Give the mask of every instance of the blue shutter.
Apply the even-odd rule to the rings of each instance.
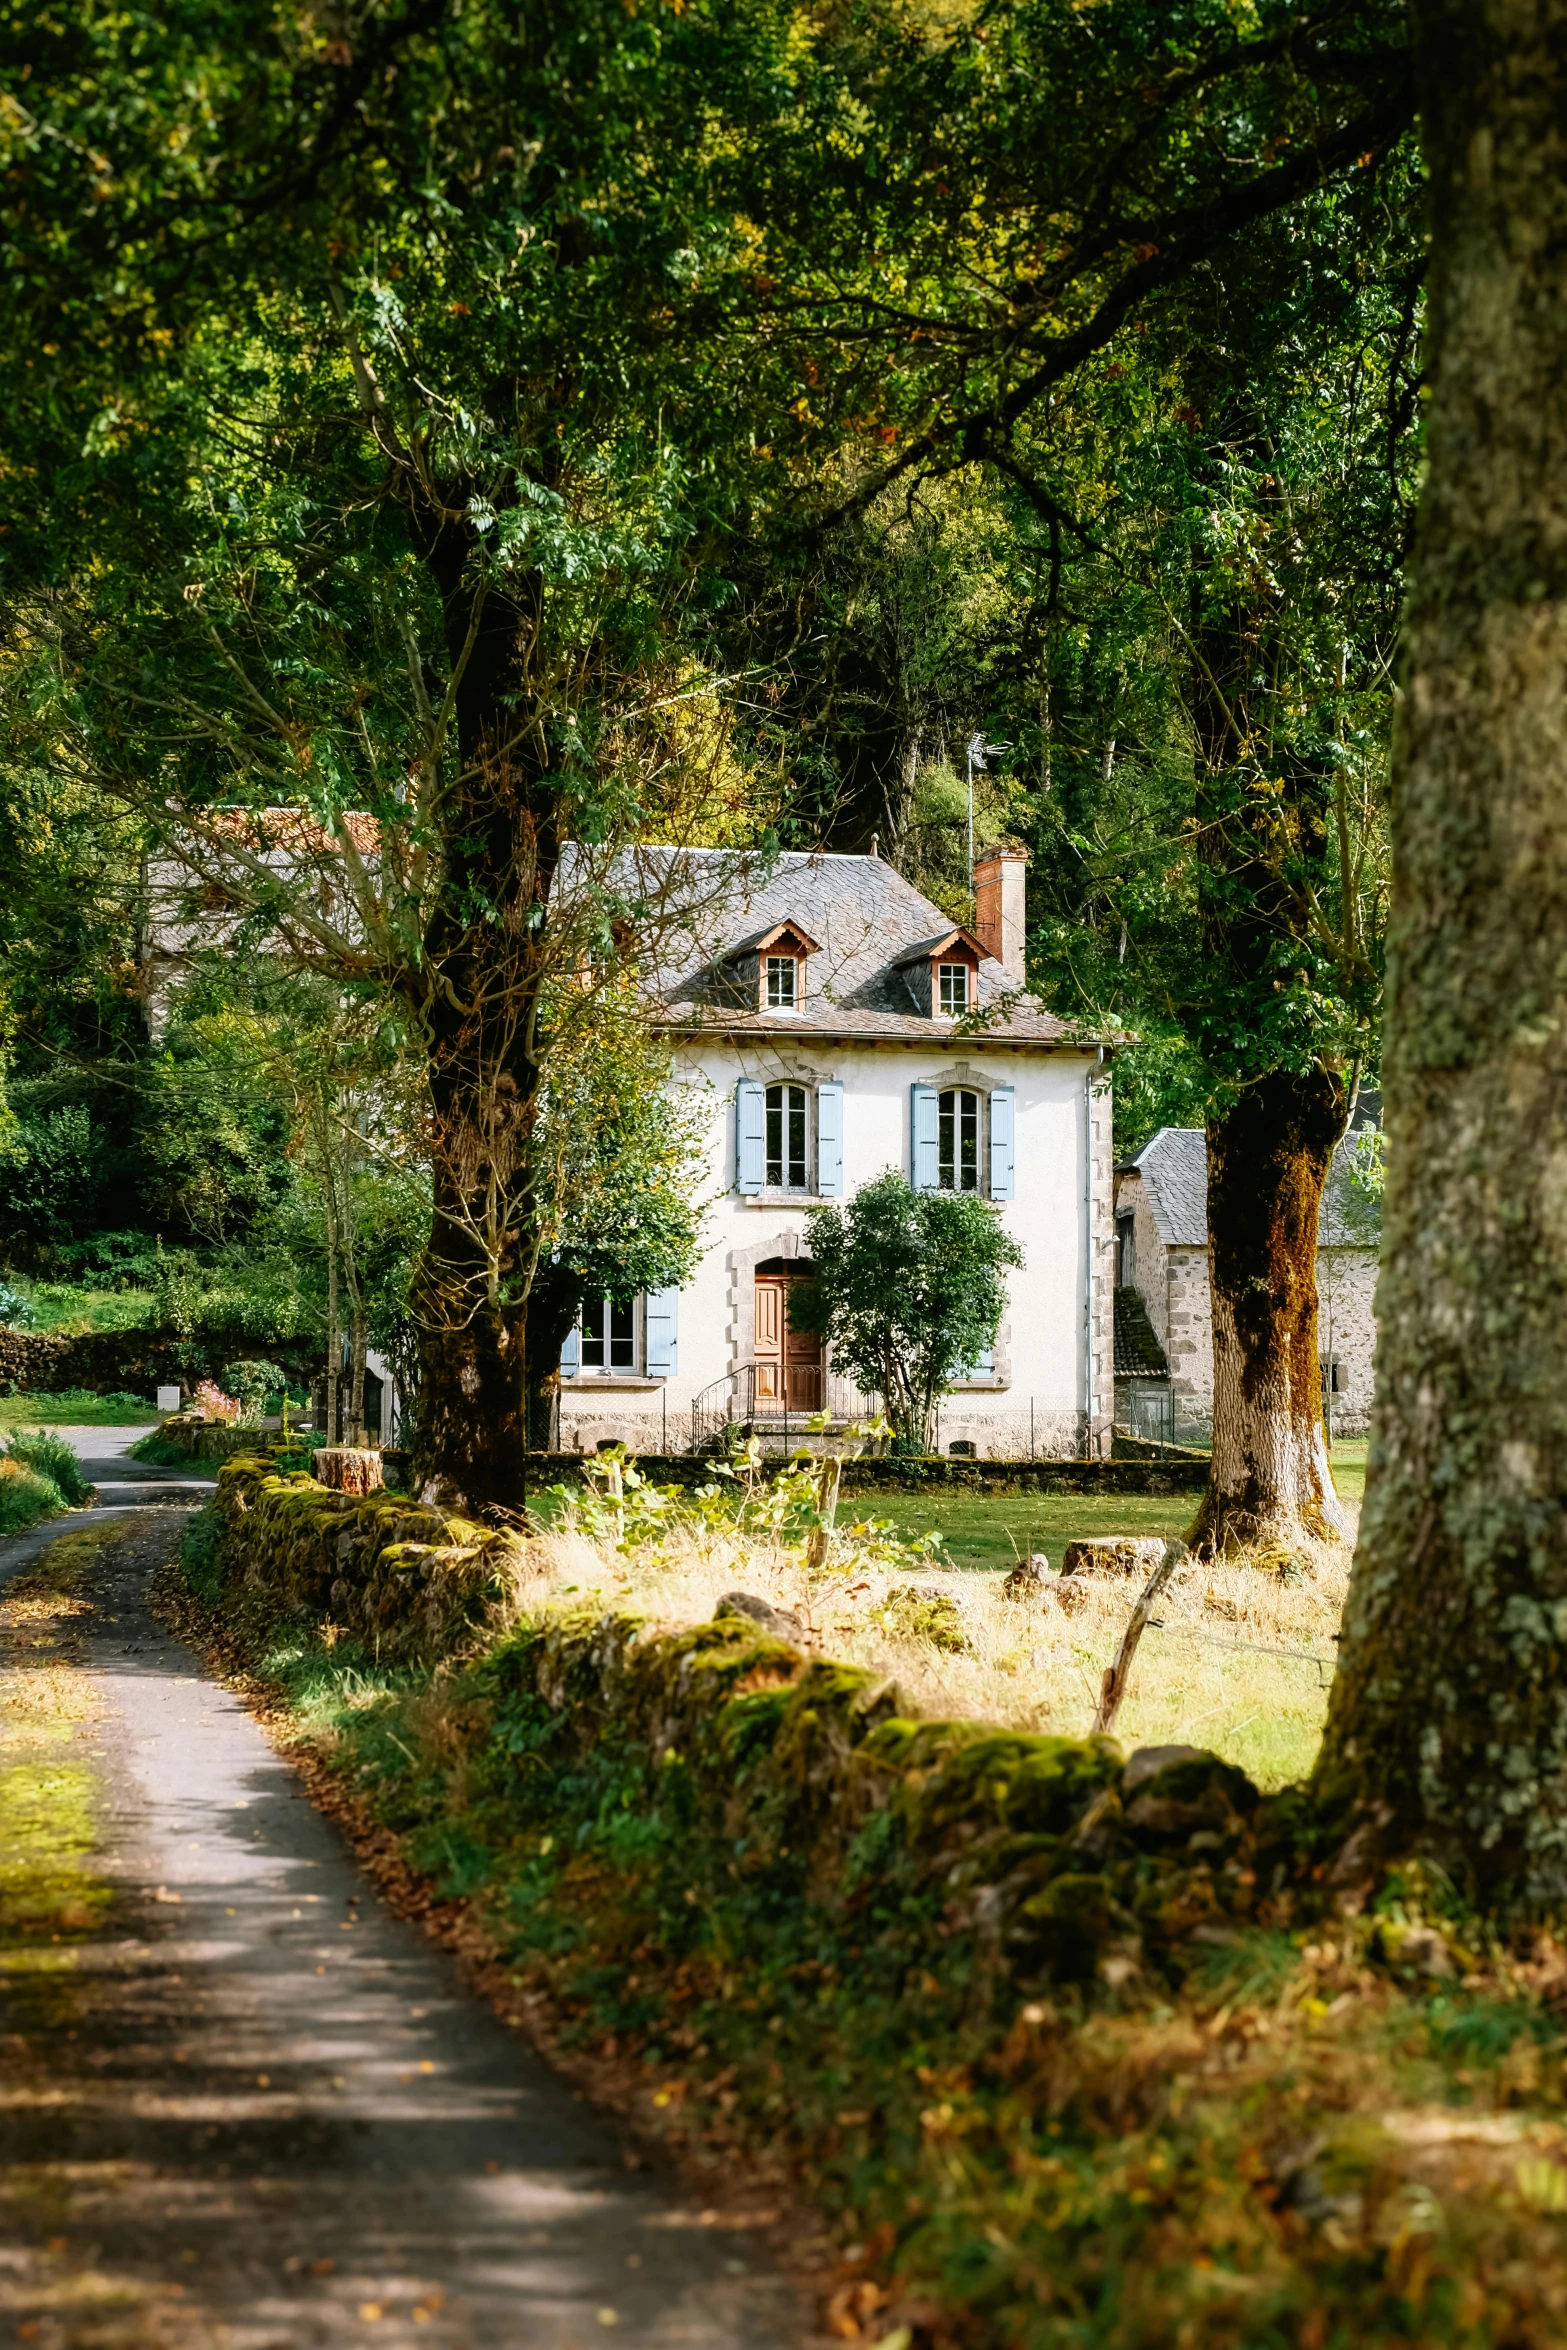
[[[579,1366],[580,1321],[575,1319],[561,1351],[560,1364],[561,1375],[570,1377],[578,1374]]]
[[[843,1190],[843,1085],[836,1080],[819,1085],[817,1092],[817,1194],[823,1197],[840,1197]]]
[[[936,1190],[939,1182],[938,1151],[938,1096],[934,1087],[916,1082],[911,1086],[911,1184],[916,1191]]]
[[[994,1200],[1011,1200],[1014,1196],[1015,1185],[1014,1148],[1015,1114],[1015,1095],[1013,1087],[998,1087],[989,1096],[989,1195]]]
[[[765,1089],[760,1083],[742,1078],[736,1084],[736,1189],[743,1194],[761,1194],[765,1183]]]
[[[677,1367],[678,1315],[679,1290],[674,1287],[647,1293],[645,1304],[646,1370],[648,1376],[666,1378],[675,1376]]]

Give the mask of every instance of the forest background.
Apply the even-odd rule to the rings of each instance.
[[[549,1366],[583,1285],[636,1288],[681,1275],[698,1243],[684,1135],[627,984],[660,909],[628,890],[619,852],[638,839],[866,849],[873,842],[956,918],[968,917],[966,745],[1001,744],[975,782],[977,836],[1030,850],[1029,980],[1067,1018],[1117,1034],[1117,1145],[1130,1150],[1162,1123],[1210,1123],[1217,1290],[1309,1255],[1319,1181],[1356,1084],[1376,1075],[1387,882],[1385,775],[1399,602],[1419,451],[1421,190],[1401,21],[1378,9],[1186,6],[608,8],[589,1],[525,29],[503,7],[320,13],[284,25],[248,5],[112,20],[65,8],[7,35],[7,420],[0,494],[4,1042],[0,1220],[21,1314],[228,1325],[267,1347],[345,1330],[418,1368],[425,1464],[476,1497],[504,1494],[520,1441],[518,1361]],[[172,901],[220,933],[172,998],[152,992],[148,925]],[[1254,1198],[1258,1167],[1288,1229],[1225,1223],[1225,1135]],[[1299,1308],[1275,1279],[1270,1326],[1231,1334],[1261,1359]],[[1281,1411],[1309,1452],[1320,1400],[1286,1381]],[[1321,1492],[1308,1461],[1284,1501],[1308,1520]]]

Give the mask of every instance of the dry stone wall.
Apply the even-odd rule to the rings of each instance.
[[[390,1498],[345,1499],[251,1455],[228,1464],[218,1481],[223,1579],[314,1625],[330,1624],[407,1662],[462,1656],[486,1705],[516,1721],[519,1699],[544,1709],[546,1743],[564,1760],[630,1747],[686,1775],[693,1833],[719,1837],[753,1869],[792,1856],[825,1910],[841,1910],[867,1866],[899,1873],[917,1897],[933,1899],[938,1951],[957,1933],[977,1937],[981,1963],[1028,1981],[1123,1983],[1192,1935],[1211,1935],[1248,1910],[1288,1813],[1272,1822],[1243,1774],[1202,1749],[1143,1749],[1129,1759],[1111,1737],[1072,1739],[998,1731],[980,1722],[911,1719],[887,1677],[811,1655],[739,1611],[676,1633],[659,1633],[629,1614],[519,1613],[517,1539]],[[549,1798],[549,1775],[527,1774],[518,1797],[533,1807]]]

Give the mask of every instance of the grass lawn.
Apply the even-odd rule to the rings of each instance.
[[[34,1315],[31,1327],[39,1334],[69,1336],[91,1332],[149,1328],[154,1325],[156,1301],[152,1292],[135,1288],[91,1289],[72,1284],[17,1280],[16,1285],[27,1298]]]
[[[1018,1494],[1003,1496],[981,1496],[956,1493],[909,1501],[893,1494],[846,1495],[840,1514],[885,1519],[907,1537],[938,1530],[954,1565],[966,1569],[1007,1570],[1032,1551],[1044,1551],[1058,1568],[1066,1543],[1080,1537],[1115,1533],[1180,1537],[1191,1523],[1200,1497],[1196,1493],[1157,1497]]]
[[[0,1432],[19,1427],[60,1426],[85,1426],[108,1427],[151,1424],[161,1418],[153,1402],[124,1394],[105,1397],[83,1391],[66,1391],[57,1393],[35,1392],[0,1397]]]
[[[942,1534],[954,1565],[967,1569],[1006,1570],[1031,1551],[1044,1550],[1057,1567],[1066,1544],[1075,1538],[1116,1533],[1182,1537],[1194,1518],[1200,1496],[1196,1492],[1163,1497],[1135,1496],[1097,1498],[1074,1495],[969,1496],[959,1493],[912,1502],[886,1495],[848,1496],[843,1506],[858,1515],[884,1517],[904,1535],[920,1535],[934,1528]],[[1332,1454],[1335,1485],[1342,1498],[1359,1502],[1364,1492],[1367,1445],[1365,1439],[1335,1444]]]

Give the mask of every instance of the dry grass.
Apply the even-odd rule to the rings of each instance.
[[[679,1522],[659,1541],[618,1549],[564,1523],[528,1544],[517,1597],[524,1608],[575,1602],[642,1612],[661,1630],[709,1619],[723,1595],[740,1589],[798,1614],[813,1649],[896,1677],[910,1711],[929,1718],[971,1718],[1029,1731],[1081,1736],[1091,1727],[1102,1673],[1114,1655],[1138,1591],[1137,1581],[1092,1577],[1070,1611],[1052,1594],[1029,1604],[1006,1599],[1001,1575],[944,1570],[932,1562],[888,1557],[876,1538],[841,1532],[829,1573],[811,1585],[799,1549],[779,1540]],[[1242,1558],[1216,1565],[1184,1564],[1168,1584],[1140,1648],[1116,1734],[1126,1746],[1183,1743],[1212,1747],[1268,1790],[1309,1772],[1319,1741],[1351,1553],[1335,1544],[1298,1557],[1287,1574]],[[901,1633],[881,1616],[887,1594],[911,1582],[951,1600],[961,1647]]]

